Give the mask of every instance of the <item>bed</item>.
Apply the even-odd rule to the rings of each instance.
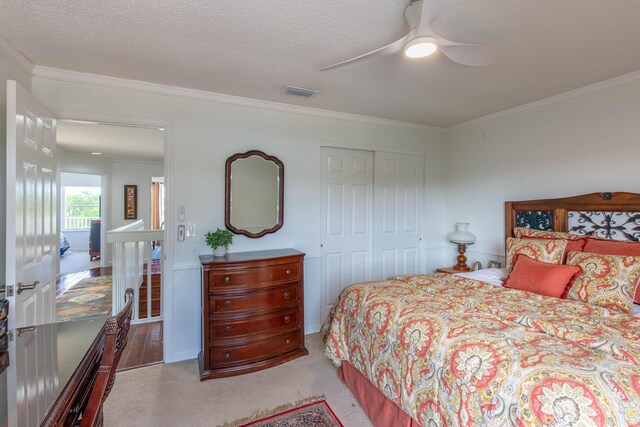
[[[619,303],[608,305],[596,300],[558,298],[501,286],[486,277],[487,271],[483,280],[444,274],[393,277],[385,281],[354,284],[345,289],[338,298],[321,330],[326,346],[326,354],[339,369],[339,374],[376,426],[452,425],[523,426],[533,425],[570,426],[640,425],[640,320],[636,306],[621,312]],[[571,233],[579,237],[629,241],[636,246],[640,237],[640,195],[627,193],[598,193],[570,198],[505,203],[506,238],[512,238],[515,230],[525,228],[546,232]],[[626,256],[627,268],[623,277],[637,285],[640,269],[637,258]],[[579,283],[592,270],[583,266],[570,283]],[[565,252],[562,263],[589,255]],[[635,290],[624,285],[624,292],[632,297]],[[493,272],[494,279],[503,273]]]

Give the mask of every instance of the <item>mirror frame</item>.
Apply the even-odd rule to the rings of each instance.
[[[258,238],[268,234],[273,233],[282,228],[284,220],[284,165],[277,157],[268,155],[262,151],[256,150],[251,150],[244,153],[237,153],[231,156],[226,160],[225,169],[225,226],[233,233],[246,236],[250,238]],[[231,208],[230,204],[231,190],[231,167],[234,161],[247,158],[254,155],[258,156],[268,161],[274,162],[279,169],[279,189],[278,202],[279,206],[278,221],[272,228],[262,230],[258,233],[253,233],[246,230],[236,228],[231,223]]]

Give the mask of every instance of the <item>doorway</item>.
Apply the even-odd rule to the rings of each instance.
[[[69,196],[63,179],[70,170],[74,178],[92,176],[101,179],[103,190],[98,196],[101,221],[94,235],[89,229],[89,242],[94,243],[94,236],[100,240],[100,253],[92,253],[93,245],[89,248],[88,259],[101,264],[97,267],[93,265],[79,273],[61,274],[60,281],[67,284],[57,299],[58,321],[73,320],[82,317],[100,315],[109,314],[119,301],[114,293],[114,283],[119,271],[128,260],[115,257],[114,244],[108,242],[108,235],[133,225],[140,229],[162,229],[166,203],[164,181],[164,161],[165,129],[154,126],[111,123],[70,119],[63,119],[58,122],[57,146],[59,151],[61,176],[60,199],[61,208],[66,205],[65,216],[60,216],[62,232],[69,231],[73,221],[86,223],[89,219],[75,220],[76,212],[67,212],[77,200]],[[128,285],[137,289],[134,314],[127,348],[118,366],[125,369],[163,362],[163,320],[161,312],[162,265],[159,261],[163,237],[152,242],[132,241],[132,245],[153,244],[153,251],[146,251],[139,275],[144,278],[141,283]],[[84,198],[89,194],[95,198],[97,192],[83,188],[77,190]],[[153,293],[151,305],[146,294],[148,283]],[[148,314],[147,306],[152,309],[152,315]],[[133,197],[129,192],[134,187]]]

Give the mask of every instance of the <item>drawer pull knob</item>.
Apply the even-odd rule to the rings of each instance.
[[[227,283],[231,282],[230,281],[230,279],[228,276],[224,278],[224,282]]]
[[[284,321],[286,324],[290,323],[290,319],[291,320],[289,315],[285,315],[287,316],[284,316]]]
[[[286,344],[289,344],[291,341],[288,337],[285,341]]]
[[[284,292],[284,298],[285,300],[289,300],[290,298],[290,293],[288,292]]]
[[[232,327],[229,326],[225,327],[224,332],[225,335],[229,335],[231,332],[231,328]]]
[[[229,310],[231,306],[231,302],[230,300],[226,300],[224,303],[224,309],[228,310],[228,308]]]
[[[226,352],[224,358],[225,356],[226,361],[227,360],[231,358],[231,356],[230,352]]]
[[[288,275],[292,274],[291,273],[291,270],[287,269],[285,273]]]

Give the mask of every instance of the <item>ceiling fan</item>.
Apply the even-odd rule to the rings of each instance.
[[[445,39],[434,34],[430,26],[432,22],[443,14],[450,4],[450,0],[411,0],[405,9],[404,16],[410,29],[409,33],[400,39],[394,42],[370,52],[320,69],[322,72],[362,60],[374,55],[386,55],[393,54],[402,50],[408,58],[424,58],[439,50],[452,61],[468,66],[487,66],[495,64],[501,60],[504,55],[500,52],[492,48],[480,45],[459,43]]]

